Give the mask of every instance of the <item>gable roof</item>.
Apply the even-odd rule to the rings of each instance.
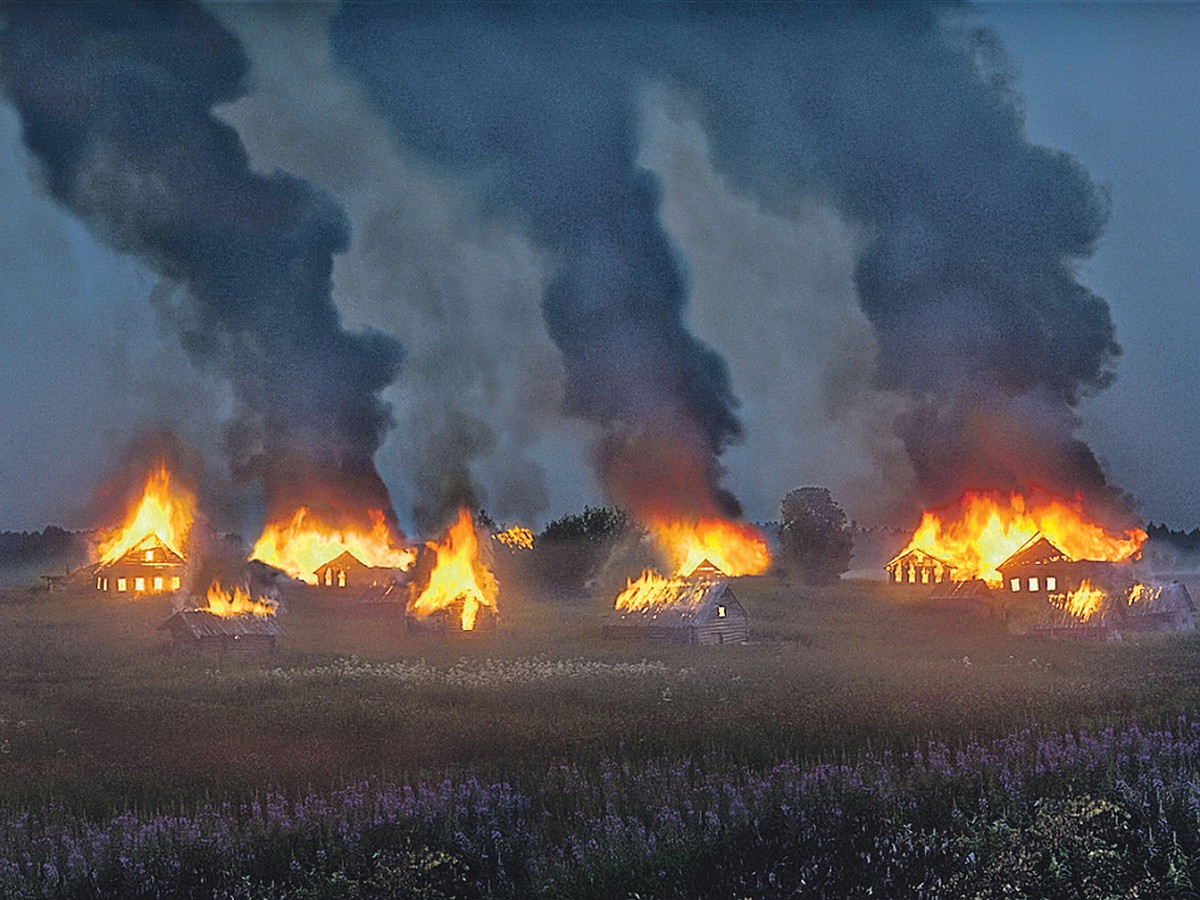
[[[282,628],[273,616],[257,616],[248,614],[226,617],[218,616],[206,610],[192,609],[178,611],[159,627],[158,630],[168,630],[175,634],[186,634],[196,639],[218,636],[277,635],[282,633]]]
[[[885,564],[884,568],[889,569],[894,565],[909,559],[911,557],[913,561],[919,564],[926,565],[933,563],[939,564],[948,570],[954,570],[953,565],[935,556],[920,548],[913,548],[894,557],[889,562]]]
[[[1029,565],[1039,565],[1048,563],[1073,562],[1073,559],[1044,536],[1038,532],[1009,557],[997,566],[997,571]]]
[[[684,628],[705,622],[721,604],[745,618],[746,613],[726,581],[708,581],[693,585],[684,585],[676,590],[674,601],[633,610],[616,610],[610,618],[610,624],[617,626],[637,627]]]
[[[727,577],[728,574],[706,557],[685,577],[690,578],[714,578],[718,579]]]
[[[100,566],[100,570],[117,565],[146,565],[153,566],[186,565],[184,557],[168,545],[154,532],[150,532],[140,540],[124,554],[117,559]],[[146,551],[154,551],[154,558],[147,563],[146,556]]]
[[[364,563],[348,550],[344,550],[342,553],[319,566],[313,572],[318,573],[330,567],[354,569],[367,569],[371,567]]]

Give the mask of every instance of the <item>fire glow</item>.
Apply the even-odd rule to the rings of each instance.
[[[1070,502],[1056,498],[1029,500],[1019,493],[967,492],[958,505],[924,513],[920,524],[903,553],[919,549],[953,566],[956,580],[982,579],[994,588],[1000,586],[1002,579],[996,567],[1037,534],[1042,534],[1071,558],[1117,562],[1138,556],[1147,538],[1146,531],[1135,528],[1120,534],[1110,532],[1086,516],[1079,501]]]
[[[178,554],[186,545],[196,515],[196,499],[193,493],[173,480],[165,462],[160,462],[148,475],[140,500],[127,517],[122,527],[105,536],[99,545],[100,562],[106,564],[118,560],[152,533]]]
[[[464,632],[474,630],[479,611],[484,607],[495,611],[498,586],[495,578],[483,560],[479,541],[471,514],[465,509],[460,509],[456,520],[441,543],[428,541],[427,546],[436,553],[436,561],[427,586],[411,604],[410,611],[420,619],[462,601],[461,628]]]
[[[692,579],[680,577],[666,578],[649,569],[644,571],[638,579],[629,581],[626,588],[618,597],[615,604],[615,610],[623,612],[633,612],[663,606],[668,604],[692,607],[698,606],[709,590],[712,582],[702,579]]]
[[[1051,596],[1051,602],[1081,623],[1087,623],[1101,608],[1105,599],[1105,594],[1103,590],[1092,585],[1090,581],[1084,580],[1078,589],[1064,594]]]
[[[516,550],[532,550],[534,546],[534,536],[530,529],[520,526],[513,526],[505,530],[497,533],[492,538],[511,549]]]
[[[273,616],[276,611],[276,605],[274,601],[267,598],[254,599],[249,591],[237,585],[230,590],[223,589],[219,581],[214,581],[207,590],[206,596],[207,606],[202,610],[223,618],[249,614],[260,617]]]
[[[729,576],[756,575],[766,570],[772,561],[766,541],[761,532],[752,525],[718,518],[706,518],[695,521],[676,519],[658,519],[651,522],[649,528],[652,538],[676,576],[687,576],[707,560]]]
[[[292,577],[317,584],[316,568],[347,551],[368,566],[407,570],[416,559],[412,549],[399,546],[382,512],[378,510],[367,510],[372,526],[369,531],[349,527],[337,528],[327,526],[305,507],[300,507],[288,522],[280,523],[267,523],[249,558],[277,567]]]

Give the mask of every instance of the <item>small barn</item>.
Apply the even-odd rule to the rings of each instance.
[[[173,592],[181,589],[187,566],[183,556],[165,543],[156,533],[149,533],[120,558],[98,567],[93,574],[95,590],[112,594],[133,594]]]
[[[339,590],[351,590],[361,592],[366,589],[392,583],[403,573],[399,570],[385,567],[373,567],[364,563],[348,550],[347,550],[314,571],[319,586]]]
[[[1187,588],[1183,583],[1176,581],[1157,585],[1135,584],[1125,594],[1126,604],[1123,610],[1122,629],[1131,632],[1167,632],[1196,630],[1196,606]]]
[[[1049,600],[1052,595],[1066,594],[1078,590],[1085,580],[1097,585],[1120,581],[1118,564],[1094,560],[1075,560],[1039,533],[1031,538],[1007,559],[996,567],[1002,577],[1004,590],[1012,595],[1012,599]]]
[[[885,566],[890,583],[900,585],[923,585],[936,584],[954,580],[954,566],[919,548],[914,548],[893,558]]]
[[[460,598],[448,607],[433,612],[425,616],[417,616],[411,610],[406,612],[404,621],[406,633],[414,635],[433,635],[460,636],[480,634],[492,634],[498,631],[499,617],[495,609],[491,607],[482,606],[477,610],[473,630],[462,630],[462,617],[464,601]]]
[[[283,631],[273,616],[257,616],[250,614],[222,617],[202,609],[179,610],[158,628],[170,633],[173,649],[177,651],[224,655],[267,655],[275,652],[277,636]]]
[[[726,581],[710,581],[695,585],[681,584],[665,602],[631,610],[616,610],[604,625],[605,637],[707,645],[743,643],[748,640],[748,616]]]

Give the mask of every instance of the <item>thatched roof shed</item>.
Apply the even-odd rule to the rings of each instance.
[[[179,610],[158,628],[171,634],[173,649],[205,653],[268,654],[275,650],[277,636],[283,632],[274,616],[258,616],[250,614],[222,617],[203,609]]]
[[[708,644],[745,643],[748,639],[748,616],[726,581],[699,581],[677,583],[663,603],[646,606],[635,610],[616,610],[603,625],[606,637],[666,641],[691,644]]]

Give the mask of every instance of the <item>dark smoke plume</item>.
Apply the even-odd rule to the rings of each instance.
[[[8,4],[0,37],[0,77],[22,119],[25,141],[41,166],[49,193],[116,249],[137,254],[179,287],[172,296],[157,299],[163,315],[173,322],[190,359],[229,378],[242,409],[229,438],[236,473],[262,482],[268,520],[287,519],[294,508],[304,504],[333,526],[365,524],[365,510],[378,508],[394,524],[396,515],[372,460],[390,420],[377,395],[397,374],[401,352],[395,340],[379,334],[349,334],[342,329],[330,293],[331,256],[347,247],[348,227],[340,207],[316,187],[279,171],[266,177],[251,171],[236,132],[210,115],[211,108],[239,97],[248,65],[239,43],[204,10],[192,4],[84,4]]]
[[[1082,397],[1109,384],[1118,349],[1106,303],[1079,283],[1074,266],[1092,252],[1106,220],[1107,200],[1070,156],[1030,144],[997,40],[969,24],[962,6],[839,4],[681,4],[440,7],[348,5],[333,22],[334,49],[414,149],[449,168],[469,172],[499,214],[518,217],[560,265],[544,301],[545,321],[567,360],[569,409],[607,427],[600,468],[609,492],[621,500],[676,491],[670,502],[688,504],[696,484],[710,497],[719,495],[719,454],[740,432],[723,361],[687,333],[681,320],[687,283],[658,218],[656,186],[636,164],[636,110],[646,88],[665,85],[689,104],[709,135],[716,165],[735,187],[784,213],[802,191],[821,194],[861,230],[865,246],[855,276],[862,306],[877,334],[879,385],[907,399],[895,420],[926,504],[955,499],[967,488],[1040,486],[1102,502],[1115,497],[1091,451],[1076,436],[1074,408]],[[754,297],[728,298],[753,315]]]
[[[636,165],[638,100],[642,79],[628,52],[625,26],[618,16],[581,11],[578,7],[349,6],[331,24],[336,53],[354,71],[409,145],[433,161],[459,172],[483,173],[482,199],[495,214],[520,220],[535,241],[552,252],[557,269],[543,299],[546,328],[562,352],[566,374],[565,410],[601,425],[606,436],[596,454],[602,479],[612,498],[642,513],[655,512],[663,471],[651,461],[689,468],[663,503],[676,513],[736,513],[737,502],[720,487],[719,454],[741,434],[725,364],[683,327],[686,280],[658,217],[659,199],[655,179]]]

